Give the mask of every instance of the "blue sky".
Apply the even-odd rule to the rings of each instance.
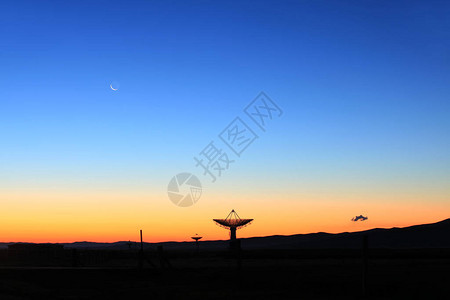
[[[118,184],[134,188],[165,188],[170,176],[179,171],[196,171],[192,158],[207,144],[263,90],[283,108],[284,115],[241,157],[225,179],[227,184],[244,187],[241,178],[259,178],[253,181],[243,181],[254,187],[278,186],[286,188],[299,181],[322,185],[355,182],[362,184],[397,185],[405,189],[419,186],[436,188],[448,192],[447,184],[450,177],[450,77],[450,5],[444,1],[191,1],[4,1],[0,6],[0,157],[2,189],[63,186],[108,188]],[[120,89],[114,93],[108,86],[113,81],[120,81]]]

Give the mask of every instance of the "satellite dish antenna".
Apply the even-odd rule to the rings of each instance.
[[[197,235],[199,234],[194,234],[196,235],[190,238],[194,240],[195,240],[196,245],[197,249],[198,252],[199,246],[199,240],[203,238],[200,236]]]
[[[221,227],[225,228],[230,230],[230,246],[233,248],[236,243],[236,232],[237,230],[249,225],[254,220],[252,219],[241,219],[234,209],[228,214],[228,216],[224,219],[213,219],[214,222]]]

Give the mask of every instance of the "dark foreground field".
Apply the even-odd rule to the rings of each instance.
[[[170,266],[159,260],[155,253],[147,252],[154,266],[146,262],[142,270],[138,269],[134,254],[119,252],[100,253],[88,252],[77,252],[77,267],[68,266],[74,261],[68,260],[59,266],[54,262],[27,262],[18,263],[4,260],[0,269],[0,299],[131,299],[135,298],[146,299],[290,299],[396,299],[411,298],[434,299],[441,295],[450,294],[450,258],[448,250],[429,249],[425,250],[374,250],[370,252],[368,263],[367,296],[362,298],[362,262],[359,251],[352,250],[264,251],[243,252],[240,271],[237,260],[227,252],[201,253],[197,255],[193,252],[183,253],[166,253]],[[103,260],[98,257],[108,257]]]

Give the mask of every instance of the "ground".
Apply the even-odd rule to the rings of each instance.
[[[330,255],[330,250],[327,255],[318,255],[309,258],[304,255],[293,255],[294,251],[290,251],[286,254],[266,252],[262,253],[243,253],[240,270],[236,259],[228,253],[202,254],[191,253],[167,256],[171,266],[161,267],[158,257],[152,257],[153,267],[146,262],[142,270],[138,269],[134,260],[109,255],[110,259],[102,262],[103,266],[95,266],[81,265],[84,258],[81,252],[78,259],[80,266],[76,267],[64,266],[21,266],[3,265],[0,269],[0,299],[130,299],[134,297],[145,299],[234,299],[238,298],[255,299],[368,299],[435,298],[443,294],[450,294],[450,273],[450,258],[445,254],[431,256],[428,252],[424,255],[401,255],[401,254],[370,257],[368,261],[366,296],[363,298],[362,261],[354,251],[349,255]]]

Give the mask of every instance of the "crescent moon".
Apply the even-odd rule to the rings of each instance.
[[[110,88],[114,91],[117,91],[119,89],[114,89],[112,86],[112,84],[110,84]]]

